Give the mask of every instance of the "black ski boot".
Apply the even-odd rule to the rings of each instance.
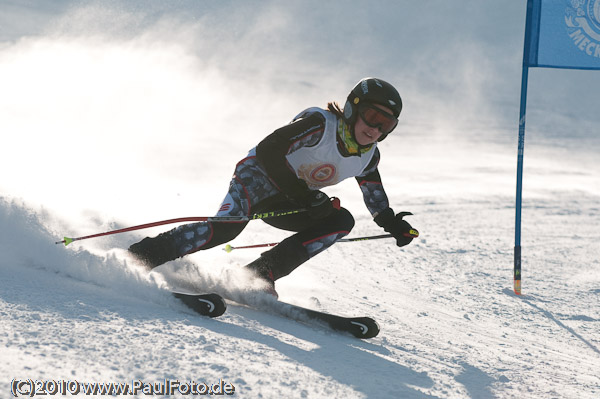
[[[256,260],[245,266],[254,273],[256,277],[268,283],[267,292],[277,298],[278,294],[275,289],[275,281],[289,274],[303,263],[309,259],[308,253],[303,245],[296,237],[292,236],[284,240],[272,249],[264,253]]]
[[[256,277],[261,280],[267,283],[264,291],[276,298],[280,297],[275,289],[275,281],[274,276],[272,270],[265,260],[265,259],[261,254],[261,257],[249,264],[245,266],[247,269],[251,270]]]
[[[128,248],[128,252],[150,269],[151,269],[181,256],[177,252],[176,246],[172,237],[164,233],[160,233],[157,237],[152,238],[146,237],[141,241],[132,245]]]

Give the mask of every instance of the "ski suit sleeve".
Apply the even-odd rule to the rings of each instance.
[[[276,130],[260,142],[256,149],[256,158],[274,184],[291,200],[299,204],[310,194],[310,190],[304,180],[298,178],[295,172],[287,161],[286,156],[300,148],[314,146],[319,142],[323,135],[325,124],[325,118],[318,113],[314,113]]]
[[[372,160],[363,173],[355,178],[356,179],[362,192],[364,201],[369,211],[375,219],[378,215],[382,212],[389,208],[389,201],[383,187],[380,175],[377,168],[380,158],[379,150],[377,149]]]

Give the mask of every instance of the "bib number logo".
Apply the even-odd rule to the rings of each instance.
[[[334,177],[336,173],[336,169],[334,165],[330,164],[325,164],[319,166],[313,170],[310,174],[311,180],[317,183],[325,183],[330,181]]]

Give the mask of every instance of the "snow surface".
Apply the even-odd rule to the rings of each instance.
[[[587,71],[531,70],[525,154],[523,225],[523,296],[512,293],[517,122],[525,6],[519,2],[495,5],[463,0],[457,9],[443,1],[327,2],[298,2],[106,2],[0,2],[0,168],[0,398],[9,398],[12,379],[75,380],[82,382],[159,382],[167,379],[213,383],[223,380],[235,386],[235,398],[600,398],[600,136],[597,110],[600,74]],[[235,288],[244,286],[236,271],[261,253],[259,249],[224,252],[216,248],[162,266],[150,274],[127,258],[124,250],[137,239],[163,231],[163,227],[73,243],[68,247],[54,244],[64,236],[80,236],[173,217],[213,215],[225,193],[235,163],[260,139],[306,107],[344,100],[349,88],[363,76],[380,76],[399,86],[405,105],[398,130],[381,144],[381,173],[394,209],[414,212],[409,219],[422,235],[402,250],[388,240],[336,244],[276,284],[283,301],[350,316],[372,315],[382,327],[379,337],[364,341],[232,304],[221,318],[209,319],[195,315],[167,293],[167,286],[199,292],[230,277]],[[340,198],[357,220],[352,236],[381,234],[368,214],[354,180],[325,191]],[[288,235],[256,221],[232,245],[278,241]]]

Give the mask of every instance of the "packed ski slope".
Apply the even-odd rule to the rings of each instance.
[[[3,25],[0,49],[0,166],[4,172],[0,187],[0,397],[10,397],[14,380],[135,383],[190,382],[227,385],[238,398],[600,398],[600,170],[598,125],[582,87],[598,92],[600,77],[572,72],[569,84],[547,85],[568,76],[559,72],[531,74],[530,116],[526,141],[523,223],[523,296],[512,293],[517,108],[524,5],[487,10],[475,2],[466,2],[490,34],[467,40],[481,25],[464,20],[441,2],[416,7],[407,2],[382,2],[382,9],[323,6],[323,13],[339,12],[344,22],[358,16],[369,21],[403,22],[358,32],[336,22],[324,28],[321,20],[297,20],[302,5],[252,2],[239,8],[182,2],[171,8],[150,1],[149,9],[64,2],[29,7],[3,1],[7,14],[23,23]],[[125,249],[143,236],[157,234],[161,228],[77,242],[66,247],[54,244],[64,236],[80,236],[172,217],[213,215],[224,196],[235,162],[264,136],[306,107],[344,98],[349,87],[366,75],[379,75],[404,87],[405,120],[382,145],[381,175],[395,211],[411,211],[410,221],[422,236],[401,250],[391,240],[339,243],[276,283],[282,301],[348,316],[372,316],[382,329],[377,338],[362,341],[231,303],[223,316],[213,319],[198,316],[169,295],[168,287],[197,293],[223,284],[243,290],[245,281],[239,268],[261,254],[258,248],[227,253],[216,248],[160,267],[150,273],[128,258]],[[367,212],[354,180],[329,189],[357,219],[351,236],[381,234]],[[419,50],[400,40],[401,53],[392,53],[378,41],[392,32],[403,38],[420,26],[413,19],[428,14],[445,34],[444,47],[428,35],[420,35]],[[279,241],[287,235],[255,220],[231,245]],[[340,63],[336,45],[346,50],[348,40],[367,56],[362,67]],[[463,49],[484,59],[489,75],[452,55]],[[559,100],[579,92],[570,109]],[[310,52],[318,61],[303,57],[312,42],[321,44]],[[510,55],[499,60],[487,52],[493,50]],[[494,20],[504,18],[517,34]]]

